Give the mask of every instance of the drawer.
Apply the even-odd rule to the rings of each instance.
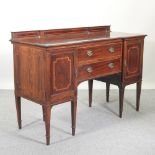
[[[84,65],[78,68],[78,80],[81,81],[82,81],[95,78],[98,77],[106,75],[110,75],[112,74],[121,72],[121,59],[119,59],[121,58],[109,61],[100,62],[92,64],[86,65]]]
[[[79,65],[81,64],[85,64],[86,61],[94,61],[98,59],[108,59],[106,58],[110,59],[110,58],[112,59],[118,56],[122,55],[122,42],[118,42],[114,43],[100,44],[93,46],[81,47],[78,51],[78,61]]]

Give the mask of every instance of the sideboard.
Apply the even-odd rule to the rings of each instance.
[[[75,135],[77,100],[77,88],[80,83],[87,80],[91,80],[111,76],[117,77],[116,76],[120,75],[121,80],[125,85],[134,83],[141,82],[142,78],[143,50],[144,39],[146,35],[115,32],[110,31],[110,26],[98,26],[94,27],[67,28],[65,29],[40,30],[30,31],[12,32],[11,42],[13,43],[14,63],[14,74],[15,94],[17,117],[19,129],[22,129],[21,116],[21,97],[32,101],[42,106],[43,114],[43,120],[45,121],[46,137],[46,144],[50,145],[50,126],[51,110],[53,106],[70,101],[71,101],[72,131],[72,135]],[[120,103],[120,118],[122,115],[123,97]],[[140,90],[138,96],[138,102],[140,97]],[[123,94],[123,90],[119,93]],[[139,107],[139,102],[137,104]]]

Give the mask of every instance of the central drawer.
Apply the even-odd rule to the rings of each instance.
[[[82,47],[78,49],[78,65],[82,65],[89,62],[89,61],[94,62],[92,61],[97,61],[99,59],[113,59],[117,57],[122,55],[122,42],[116,42],[114,43],[100,43],[95,45],[85,46],[87,47]]]
[[[109,75],[121,72],[121,58],[117,58],[119,59],[109,60],[111,61],[105,61],[91,64],[80,66],[78,69],[78,80],[81,81],[82,81],[95,78],[97,77]]]

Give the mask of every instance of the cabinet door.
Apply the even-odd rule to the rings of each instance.
[[[142,38],[138,39],[134,39],[126,40],[124,43],[124,62],[122,63],[124,63],[123,67],[124,65],[123,72],[123,80],[126,81],[130,82],[134,82],[140,79],[142,74],[142,69],[143,53],[143,45],[144,39]]]
[[[52,61],[51,65],[51,69],[52,87],[52,93],[54,94],[71,90],[75,89],[74,88],[74,64],[74,53],[72,52],[60,51],[59,53],[52,55],[51,59]]]

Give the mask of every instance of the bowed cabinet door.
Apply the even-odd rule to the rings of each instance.
[[[143,48],[144,38],[139,38],[135,39],[136,38],[132,39],[129,39],[124,41],[124,53],[123,76],[123,81],[127,83],[133,83],[139,81],[142,77],[142,73],[143,57]]]

